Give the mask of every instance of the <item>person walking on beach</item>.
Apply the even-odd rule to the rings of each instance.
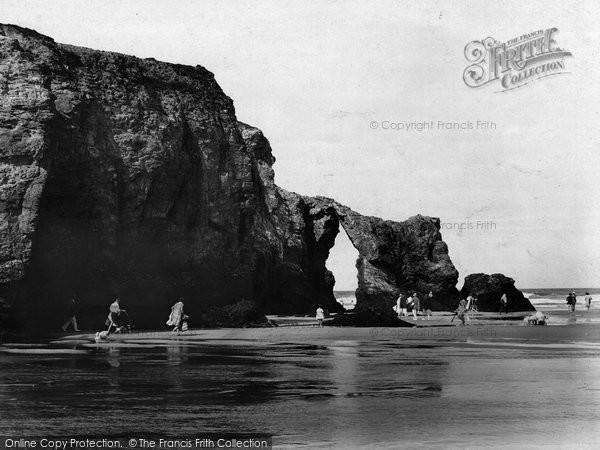
[[[501,312],[507,313],[507,296],[504,292],[500,300],[500,308],[499,313],[503,313]]]
[[[566,299],[567,307],[568,307],[568,311],[571,311],[572,309],[573,300],[572,293],[569,293]]]
[[[466,320],[470,320],[470,316],[469,314],[472,310],[473,306],[473,302],[474,298],[470,292],[466,300],[465,315]]]
[[[461,299],[459,303],[458,307],[455,311],[455,317],[459,318],[461,322],[461,325],[465,326],[465,317],[467,301],[465,299]],[[453,322],[454,318],[450,321]]]
[[[75,296],[74,295],[69,303],[66,316],[66,320],[62,327],[61,327],[63,332],[66,332],[69,325],[72,325],[74,331],[80,331],[78,328],[76,317],[77,310],[78,308]]]
[[[316,312],[316,319],[318,323],[318,327],[323,327],[323,322],[325,317],[323,307],[322,309],[322,305],[319,304],[317,309]]]
[[[431,308],[432,303],[433,293],[431,290],[428,295],[423,299],[422,303],[422,307],[423,311],[427,318],[429,321],[432,314]]]
[[[179,298],[177,302],[172,306],[170,315],[166,324],[169,326],[174,326],[172,333],[179,333],[182,331],[187,331],[187,323],[186,321],[188,317],[184,312],[184,305],[183,298]],[[182,329],[185,328],[185,330]]]
[[[567,297],[566,301],[568,306],[568,310],[571,312],[573,312],[575,311],[576,301],[576,296],[575,292],[570,292]]]
[[[413,315],[413,319],[416,321],[417,320],[418,312],[420,309],[420,300],[417,294],[418,293],[413,293],[412,299],[413,307],[412,311]]]
[[[585,305],[588,312],[590,310],[592,298],[588,291],[586,294],[584,298],[585,302]]]

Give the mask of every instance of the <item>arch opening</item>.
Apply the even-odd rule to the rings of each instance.
[[[348,310],[354,309],[356,302],[356,296],[355,292],[358,286],[358,275],[356,266],[356,262],[359,256],[359,252],[352,244],[344,228],[340,224],[340,229],[338,234],[335,239],[334,246],[330,249],[326,264],[327,269],[333,273],[335,280],[334,291],[333,293],[338,303]]]

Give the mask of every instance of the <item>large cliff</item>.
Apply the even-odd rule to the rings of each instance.
[[[308,313],[320,303],[332,312],[342,309],[333,296],[334,278],[325,262],[342,227],[358,250],[358,307],[388,307],[400,290],[434,291],[443,305],[455,303],[457,274],[440,234],[439,220],[420,216],[398,223],[361,215],[330,199],[306,197],[280,189],[274,183],[272,148],[260,130],[238,122],[232,101],[222,91],[211,73],[199,66],[191,67],[59,44],[35,31],[0,24],[0,295],[11,305],[13,320],[20,326],[45,324],[54,328],[64,312],[66,302],[74,293],[79,298],[85,327],[101,326],[110,300],[118,295],[140,327],[156,327],[163,324],[173,300],[182,295],[194,323],[226,323],[212,319],[235,304],[246,305],[259,316],[263,313]]]

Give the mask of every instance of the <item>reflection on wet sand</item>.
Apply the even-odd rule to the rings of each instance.
[[[189,436],[201,432],[240,432],[274,434],[276,443],[287,446],[347,445],[372,444],[389,447],[426,441],[429,446],[458,446],[467,434],[471,443],[484,436],[479,444],[506,445],[533,434],[539,442],[558,442],[556,436],[551,441],[543,436],[559,428],[566,437],[585,425],[587,432],[578,442],[600,437],[598,404],[600,397],[598,346],[579,345],[570,348],[538,346],[530,349],[508,342],[493,347],[474,343],[338,340],[326,345],[285,343],[216,345],[179,341],[92,346],[79,353],[6,353],[0,360],[0,400],[4,410],[0,433],[83,434],[108,430],[115,434],[171,432]]]

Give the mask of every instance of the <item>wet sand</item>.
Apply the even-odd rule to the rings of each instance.
[[[522,322],[488,315],[473,317],[468,326],[450,325],[451,314],[438,314],[434,321],[419,319],[413,328],[366,328],[314,327],[312,318],[274,318],[281,326],[269,328],[193,330],[180,336],[163,330],[111,335],[108,342],[96,343],[91,333],[67,333],[45,342],[16,343],[0,346],[0,402],[3,406],[0,434],[70,435],[109,434],[121,436],[159,435],[168,432],[183,436],[205,433],[261,433],[271,435],[276,448],[414,448],[517,447],[593,448],[600,440],[600,331],[597,312],[572,314],[558,311],[550,317],[556,326],[524,326]]]
[[[465,326],[460,325],[451,313],[435,313],[432,319],[428,320],[420,316],[417,321],[407,320],[413,327],[390,328],[386,327],[340,327],[326,326],[319,328],[313,318],[287,316],[283,317],[271,316],[271,320],[279,325],[275,327],[254,328],[193,329],[183,334],[175,334],[169,331],[136,331],[126,334],[112,334],[107,342],[94,343],[94,333],[67,333],[55,336],[51,343],[58,345],[71,345],[75,344],[96,345],[134,344],[147,345],[156,341],[209,342],[214,345],[223,344],[228,345],[235,341],[240,341],[246,345],[257,344],[277,344],[289,342],[326,344],[338,340],[410,340],[421,341],[426,340],[468,342],[497,342],[522,340],[529,341],[530,345],[541,345],[553,343],[576,343],[580,341],[591,343],[600,343],[600,311],[587,312],[583,311],[572,314],[565,311],[556,311],[549,314],[549,326],[526,326],[521,318],[528,313],[519,312],[499,315],[495,313],[472,314]]]

